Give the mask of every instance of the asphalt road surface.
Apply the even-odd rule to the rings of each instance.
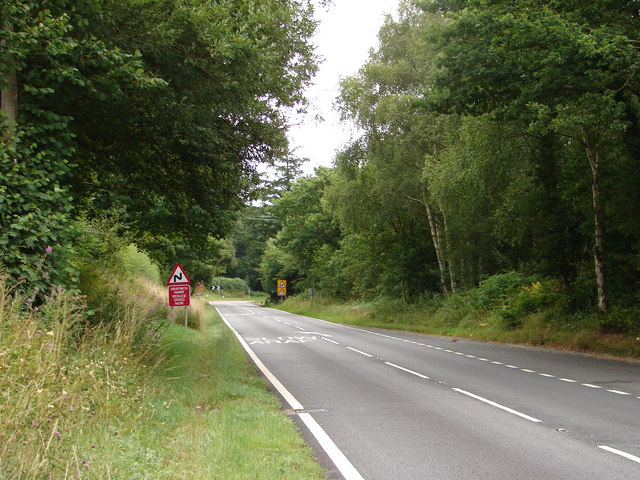
[[[329,478],[380,480],[429,479],[528,479],[625,480],[640,479],[640,363],[599,359],[567,353],[341,325],[261,307],[245,302],[212,302],[227,324],[233,329],[254,362],[281,396],[307,439],[327,466]]]

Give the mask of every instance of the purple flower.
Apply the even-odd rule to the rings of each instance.
[[[48,246],[45,250],[45,251],[47,254],[52,252],[53,250],[54,249],[50,246]]]
[[[55,435],[57,438],[61,438],[63,436],[60,434],[61,433],[57,431],[56,430]]]
[[[149,311],[155,311],[155,306],[151,306],[150,308],[149,306]]]

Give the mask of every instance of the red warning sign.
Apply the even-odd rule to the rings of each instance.
[[[186,307],[190,305],[190,285],[171,285],[168,287],[169,301],[169,307]]]

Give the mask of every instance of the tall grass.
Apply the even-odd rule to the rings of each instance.
[[[128,296],[122,298],[120,313],[112,322],[93,324],[85,308],[84,299],[61,289],[53,290],[39,306],[34,307],[30,299],[17,294],[3,277],[0,284],[0,477],[14,479],[65,478],[119,478],[111,465],[114,452],[120,449],[121,435],[135,430],[137,420],[149,409],[143,384],[144,372],[153,369],[157,356],[157,346],[165,324],[162,320],[166,313],[154,298],[132,284],[127,285]]]
[[[110,303],[109,312],[88,312],[84,298],[57,288],[37,307],[0,278],[0,479],[151,479],[165,480],[324,479],[324,474],[289,418],[280,412],[280,405],[248,363],[238,342],[204,300],[193,300],[188,321],[198,329],[184,328],[179,322],[171,325],[164,299],[165,290],[150,283],[143,284],[111,279],[117,300]]]

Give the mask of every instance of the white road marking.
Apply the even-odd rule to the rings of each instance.
[[[549,378],[555,378],[555,375],[548,374],[544,373],[539,373],[540,376],[543,376]]]
[[[521,371],[528,373],[537,373],[533,370],[527,369],[521,369]]]
[[[332,335],[315,332],[309,331],[302,331],[301,333],[317,335],[319,335],[323,337],[331,337]]]
[[[536,423],[541,423],[541,420],[535,418],[510,408],[487,399],[466,391],[458,388],[453,388],[453,390],[490,405],[530,421]]]
[[[348,349],[365,356],[372,358],[374,356],[372,355],[367,353],[360,350],[356,349],[352,347],[345,347]]]
[[[617,390],[612,389],[610,390],[606,390],[609,392],[621,395],[632,395],[629,393]]]
[[[299,326],[295,325],[292,325],[293,327],[298,329],[301,330],[306,330],[306,328],[304,327]]]
[[[520,367],[512,365],[504,365],[508,368],[515,369],[519,369]]]
[[[602,388],[601,386],[585,383],[584,382],[583,386],[596,389],[600,389]]]
[[[571,383],[579,383],[575,380],[564,378],[559,378],[559,380],[564,382]]]
[[[331,459],[336,467],[346,480],[365,480],[362,476],[324,430],[309,413],[300,413],[299,417],[319,443],[321,447]],[[220,316],[228,327],[234,334],[250,357],[263,374],[280,394],[289,404],[293,410],[304,410],[303,406],[266,367],[240,335],[230,324],[220,310],[216,308]]]
[[[384,362],[385,364],[395,368],[406,372],[424,379],[430,379],[430,377],[424,375],[406,368],[400,366],[392,363],[390,362]]]
[[[505,365],[501,362],[495,361],[493,361],[490,363],[497,365]]]
[[[337,345],[340,345],[340,343],[331,339],[324,337],[323,338],[324,340]]]
[[[597,447],[599,448],[609,452],[623,457],[633,461],[637,463],[640,463],[640,457],[636,456],[620,450],[618,450],[614,448],[602,445]]]

